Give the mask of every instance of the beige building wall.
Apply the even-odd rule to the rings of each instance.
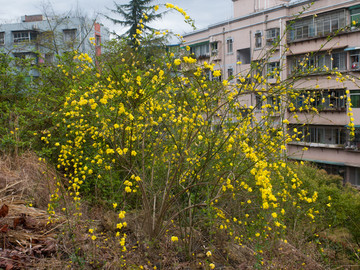
[[[333,66],[335,54],[341,54],[342,68],[341,73],[350,79],[344,82],[338,82],[335,75],[324,72],[309,74],[296,82],[293,87],[299,91],[308,90],[332,94],[340,105],[321,110],[317,113],[296,110],[295,112],[287,110],[285,116],[295,128],[305,123],[309,128],[323,136],[324,142],[301,141],[288,144],[288,157],[316,162],[331,167],[336,171],[344,172],[344,180],[360,186],[360,108],[353,108],[351,112],[347,103],[338,102],[340,98],[346,101],[345,91],[350,89],[350,93],[360,90],[360,67],[357,71],[351,68],[351,53],[358,48],[360,58],[360,29],[350,28],[351,20],[349,7],[360,6],[360,0],[348,0],[344,1],[328,0],[307,1],[257,0],[250,1],[240,0],[233,0],[234,10],[234,18],[222,23],[212,25],[205,29],[185,35],[186,44],[192,47],[201,42],[208,42],[209,46],[217,42],[217,53],[213,55],[210,48],[210,54],[198,60],[216,64],[216,68],[222,71],[222,79],[228,79],[228,74],[247,76],[250,69],[251,63],[263,58],[272,46],[267,45],[269,38],[268,33],[279,33],[281,38],[280,44],[272,55],[268,57],[267,62],[279,62],[281,69],[281,79],[284,80],[292,76],[292,71],[297,60],[312,52],[316,57],[329,54],[328,60]],[[332,18],[339,17],[338,23],[345,23],[348,29],[330,38],[323,36],[316,28],[316,35],[302,28],[304,38],[298,38],[299,33],[290,30],[295,27],[291,22],[296,17],[295,23],[309,21],[313,23],[315,29],[317,18]],[[353,122],[357,129],[357,136],[355,141],[351,141],[348,134],[349,113],[353,114]],[[241,102],[250,106],[256,106],[255,94],[243,96]],[[256,117],[261,117],[261,110],[255,110]],[[274,121],[279,123],[280,119],[275,116]],[[333,134],[334,138],[328,138],[329,134]],[[305,146],[309,151],[302,151]],[[352,83],[351,78],[356,79]]]

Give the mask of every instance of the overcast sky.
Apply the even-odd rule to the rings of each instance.
[[[111,13],[108,9],[114,8],[114,0],[59,0],[55,1],[31,0],[0,0],[0,23],[11,23],[20,21],[20,17],[24,15],[41,14],[45,8],[48,13],[63,14],[68,11],[80,10],[80,12],[92,17],[98,14],[104,14],[116,18],[116,14]],[[176,0],[170,1],[154,0],[153,4],[164,4],[168,2],[183,8],[195,21],[195,26],[199,29],[206,27],[210,24],[216,23],[233,17],[232,7],[232,0]],[[183,34],[192,31],[192,28],[185,23],[182,17],[175,12],[170,12],[164,18],[156,23],[153,27],[164,29],[169,29],[179,34]],[[114,29],[118,34],[124,31],[123,27],[115,25],[100,15],[99,20],[112,31]],[[127,3],[130,0],[117,0],[116,3],[121,4]]]

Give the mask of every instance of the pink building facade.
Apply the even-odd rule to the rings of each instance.
[[[215,64],[215,69],[222,70],[222,79],[236,80],[237,74],[246,74],[250,69],[252,64],[268,55],[269,49],[274,51],[267,59],[267,70],[280,70],[280,79],[284,80],[294,77],[301,68],[304,62],[315,71],[297,79],[294,88],[304,92],[292,101],[295,108],[286,111],[285,115],[273,119],[280,124],[283,116],[289,120],[288,131],[292,136],[295,128],[297,139],[287,145],[287,158],[314,162],[332,173],[343,175],[344,181],[360,187],[360,30],[360,2],[356,0],[339,1],[331,0],[304,1],[268,0],[255,0],[251,1],[233,0],[234,18],[223,22],[216,23],[200,30],[184,35],[185,41],[184,46],[190,46],[192,52],[199,60]],[[318,115],[300,108],[309,94],[315,97],[312,104],[318,111]],[[240,101],[250,106],[257,107],[257,98],[255,93],[245,97]],[[348,125],[351,116],[355,127],[355,138],[350,139]],[[339,71],[349,79],[339,82],[331,71]],[[273,43],[278,41],[279,45],[274,49]],[[277,83],[270,76],[267,81]],[[351,101],[351,109],[347,100],[350,95]],[[212,73],[208,76],[212,80]]]

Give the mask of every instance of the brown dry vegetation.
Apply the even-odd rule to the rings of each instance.
[[[263,253],[264,265],[259,265],[257,258],[251,247],[232,244],[224,233],[218,232],[211,242],[203,232],[192,231],[194,238],[195,252],[189,254],[170,241],[170,235],[180,235],[182,229],[172,226],[159,242],[144,241],[145,236],[142,232],[142,213],[128,213],[126,219],[128,226],[126,231],[127,237],[127,253],[122,253],[118,240],[114,237],[118,220],[117,214],[111,210],[107,210],[100,206],[86,206],[84,202],[82,211],[85,217],[80,220],[72,216],[69,210],[62,215],[57,214],[49,224],[49,216],[46,210],[58,176],[55,170],[32,153],[26,153],[21,156],[11,157],[7,156],[0,159],[0,206],[8,205],[8,214],[0,214],[0,237],[0,268],[7,269],[120,269],[125,258],[127,269],[139,269],[140,264],[145,269],[185,269],[209,269],[209,263],[216,263],[216,269],[325,269],[332,268],[322,264],[315,243],[303,243],[302,248],[298,248],[291,244],[280,241],[275,241],[271,249]],[[321,237],[335,243],[347,242],[348,234],[345,230],[334,234],[328,234],[324,233]],[[93,228],[97,237],[95,241],[90,239],[89,228]],[[301,241],[293,234],[292,244]],[[206,252],[211,249],[212,257],[206,257]],[[333,251],[329,250],[329,259]],[[356,269],[350,265],[348,269]],[[59,210],[64,205],[58,205]]]

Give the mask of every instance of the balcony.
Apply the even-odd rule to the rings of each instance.
[[[291,21],[288,23],[289,31],[287,42],[289,43],[294,42],[302,41],[311,39],[318,38],[326,37],[335,33],[346,26],[346,20],[347,12],[344,8],[336,11],[327,13],[319,14],[317,17],[313,16],[306,17],[295,21]]]

